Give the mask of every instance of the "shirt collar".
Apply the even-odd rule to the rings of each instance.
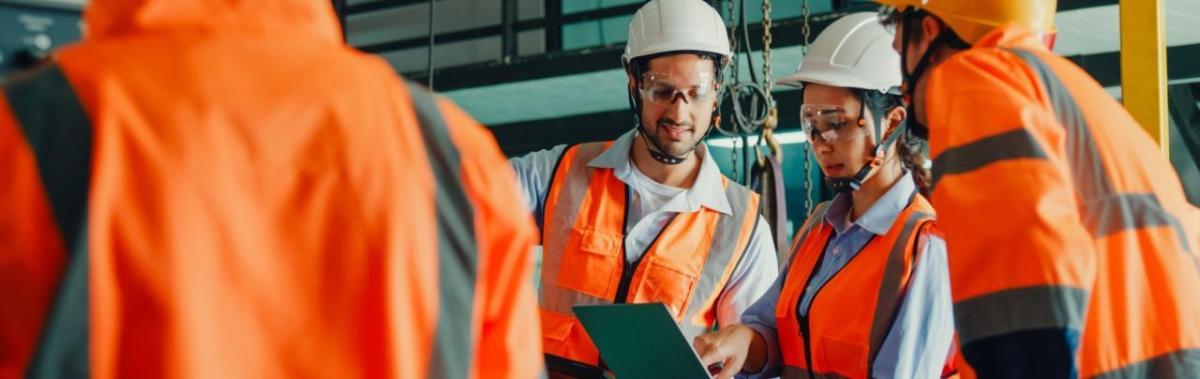
[[[901,213],[907,206],[911,196],[916,189],[911,172],[905,171],[901,178],[870,207],[865,214],[852,223],[876,235],[885,235]],[[850,226],[846,221],[851,205],[851,196],[847,193],[839,193],[832,201],[824,217],[825,222],[833,226],[840,235]]]
[[[672,211],[685,212],[696,211],[702,206],[727,215],[732,215],[731,205],[725,194],[725,177],[721,173],[719,167],[708,152],[706,144],[702,143],[695,149],[702,160],[700,170],[692,187],[686,191],[687,201],[676,209],[663,209]],[[599,168],[609,168],[614,170],[614,174],[618,179],[627,184],[634,183],[632,177],[634,169],[630,153],[634,139],[638,136],[636,128],[620,136],[603,152],[588,163],[588,167]]]

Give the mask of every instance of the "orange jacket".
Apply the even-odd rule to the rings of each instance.
[[[861,378],[871,377],[870,370],[897,313],[905,290],[908,286],[916,253],[922,250],[927,236],[938,233],[932,206],[918,193],[897,218],[891,229],[883,236],[871,240],[855,257],[821,288],[819,295],[813,299],[806,317],[799,316],[798,309],[803,295],[833,234],[833,227],[823,221],[829,202],[818,205],[796,238],[790,263],[775,311],[778,339],[783,361],[782,378],[800,378],[812,375],[836,377]],[[847,304],[847,299],[862,299]],[[947,374],[952,371],[947,361]]]
[[[757,222],[759,197],[744,187],[725,180],[725,193],[731,205],[732,214],[727,215],[707,208],[678,214],[667,224],[637,263],[626,264],[624,242],[627,207],[627,187],[610,168],[591,167],[588,163],[603,152],[610,143],[588,143],[569,147],[560,159],[547,195],[544,218],[542,282],[540,303],[544,351],[549,354],[593,365],[599,363],[599,353],[570,308],[575,305],[619,303],[664,303],[689,341],[716,325],[716,300],[743,254]]]
[[[335,377],[533,377],[542,370],[529,250],[536,239],[531,219],[511,207],[519,202],[512,175],[491,136],[456,106],[405,86],[385,61],[353,50],[341,43],[330,2],[317,0],[200,1],[196,0],[95,0],[85,14],[89,29],[85,41],[57,52],[52,64],[6,83],[0,105],[0,275],[0,377],[38,376],[57,377],[83,372],[99,378],[180,377],[218,378]]]
[[[982,376],[1072,375],[1191,376],[1200,371],[1200,266],[1195,255],[1200,246],[1193,207],[1186,202],[1180,181],[1167,159],[1127,112],[1080,68],[1048,51],[1032,33],[1010,26],[996,29],[970,49],[952,56],[930,71],[925,98],[935,185],[932,197],[946,236],[957,325],[964,358]]]

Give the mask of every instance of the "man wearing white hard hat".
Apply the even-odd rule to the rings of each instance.
[[[872,13],[854,13],[837,20],[817,37],[797,71],[778,83],[802,88],[801,122],[829,187],[838,193],[833,200],[818,205],[798,233],[786,268],[771,290],[744,315],[741,323],[698,338],[694,344],[706,364],[724,363],[723,378],[738,374],[766,377],[934,378],[953,374],[952,340],[954,335],[946,252],[932,208],[924,196],[929,182],[920,140],[905,127],[906,112],[897,89],[901,83],[898,54],[891,48],[892,37]]]
[[[636,123],[631,130],[613,141],[558,146],[511,160],[534,216],[540,221],[543,252],[540,298],[543,345],[548,360],[564,359],[598,366],[599,353],[572,312],[573,305],[663,302],[689,340],[715,327],[737,323],[744,311],[768,289],[777,276],[776,253],[767,224],[758,214],[759,196],[721,174],[702,140],[719,120],[718,103],[723,71],[732,53],[722,18],[711,6],[700,0],[653,0],[644,5],[633,17],[622,62],[628,75],[628,96]]]

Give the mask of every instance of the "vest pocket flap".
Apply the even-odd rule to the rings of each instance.
[[[639,287],[634,299],[634,303],[646,303],[663,302],[677,321],[682,320],[690,300],[697,280],[697,276],[688,272],[676,268],[662,262],[656,258],[650,258],[645,268],[645,274],[640,282]]]
[[[600,233],[590,229],[584,230],[572,228],[568,237],[568,245],[573,245],[578,246],[581,250],[596,254],[611,256],[618,256],[621,250],[621,240],[620,236],[609,235],[604,233]]]
[[[622,264],[620,238],[588,230],[573,228],[568,233],[568,239],[563,251],[556,285],[599,298],[610,299],[615,296],[616,284]]]
[[[821,371],[831,371],[851,377],[864,375],[867,371],[867,364],[869,351],[866,344],[824,335],[819,335],[819,347],[823,365],[814,364]]]

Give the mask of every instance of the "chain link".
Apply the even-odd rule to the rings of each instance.
[[[807,213],[813,211],[813,203],[811,194],[812,184],[812,172],[811,163],[813,152],[813,147],[812,142],[810,139],[807,144],[808,151],[804,156],[804,206]],[[803,24],[801,29],[803,38],[803,42],[801,50],[803,58],[807,56],[810,38],[809,18],[810,14],[809,4],[808,0],[802,0],[802,6]]]

